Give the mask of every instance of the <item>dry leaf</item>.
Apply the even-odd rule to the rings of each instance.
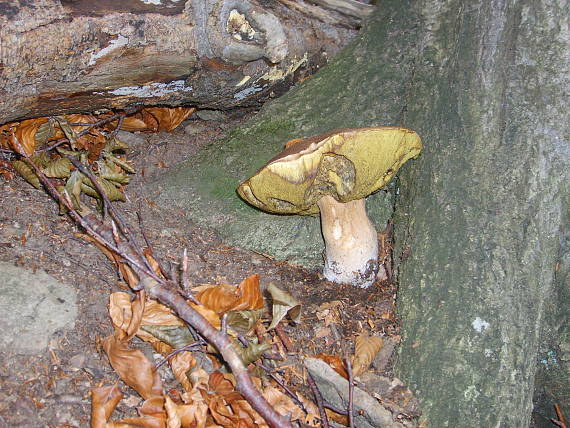
[[[230,310],[239,299],[239,292],[238,288],[228,284],[222,284],[209,287],[198,293],[195,297],[206,307],[221,315]]]
[[[155,389],[161,390],[161,381],[153,365],[140,350],[130,348],[128,342],[124,340],[120,331],[116,331],[114,334],[108,337],[103,340],[103,347],[108,356],[110,363],[113,368],[125,383],[137,391],[145,400],[151,398],[154,394]]]
[[[299,322],[301,309],[300,304],[288,293],[280,289],[271,282],[267,288],[272,298],[272,320],[268,330],[273,328],[288,314],[293,322]]]
[[[352,365],[353,373],[355,377],[360,375],[367,371],[370,365],[383,346],[383,342],[382,338],[376,336],[360,335],[355,339],[355,352]]]
[[[187,372],[195,367],[197,363],[193,356],[191,352],[180,352],[173,357],[170,361],[170,365],[173,373],[176,378],[187,392],[191,391],[193,386],[187,376]]]
[[[236,311],[250,309],[258,309],[263,308],[264,303],[259,284],[259,275],[255,274],[243,280],[238,287],[227,284],[222,284],[214,286],[203,286],[194,288],[194,292],[198,291],[197,295],[197,299],[206,307],[221,315],[229,311]]]
[[[313,356],[316,358],[320,359],[328,364],[332,368],[340,375],[344,378],[348,380],[348,374],[345,368],[344,364],[340,358],[340,357],[334,355],[322,354],[323,353]]]
[[[107,422],[116,407],[123,396],[117,384],[101,387],[92,389],[91,394],[92,399],[91,418],[91,428],[107,428]]]
[[[158,131],[163,131],[170,132],[173,130],[198,109],[194,108],[178,107],[174,108],[157,107],[145,108],[145,110],[155,117],[158,123]]]
[[[261,293],[259,275],[255,274],[244,279],[238,287],[240,292],[241,297],[239,299],[231,309],[232,311],[260,309],[264,307],[264,300]]]

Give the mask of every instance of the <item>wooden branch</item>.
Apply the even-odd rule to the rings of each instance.
[[[291,427],[290,421],[276,411],[256,388],[248,372],[227,335],[215,329],[204,317],[191,307],[179,293],[174,291],[175,285],[160,277],[147,266],[145,257],[136,243],[128,241],[117,242],[120,238],[114,233],[113,229],[103,223],[93,214],[83,215],[76,211],[68,197],[62,195],[40,169],[25,153],[22,146],[16,138],[15,145],[26,161],[33,169],[48,192],[55,200],[66,206],[70,217],[98,242],[119,255],[139,276],[139,284],[135,287],[135,291],[144,290],[151,296],[172,309],[186,322],[202,335],[205,339],[216,347],[233,372],[237,383],[237,388],[252,407],[261,415],[271,428],[287,428]],[[110,204],[102,189],[98,188],[105,203]],[[127,228],[123,227],[121,232],[129,239],[132,235],[125,232]],[[123,224],[117,213],[113,210],[113,215]],[[90,173],[94,185],[97,180]],[[91,171],[84,170],[88,175]]]
[[[317,5],[310,5],[315,11],[321,10],[329,19],[322,19],[279,3],[256,0],[207,0],[180,2],[105,2],[44,0],[39,8],[32,3],[9,0],[7,6],[0,8],[0,92],[5,102],[0,104],[0,124],[25,118],[143,105],[192,105],[202,108],[226,109],[239,105],[257,105],[270,98],[271,92],[282,91],[296,81],[310,74],[330,58],[355,36],[360,19],[353,12],[346,23],[343,14]]]

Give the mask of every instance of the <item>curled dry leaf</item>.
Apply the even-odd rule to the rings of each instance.
[[[108,337],[103,340],[103,347],[113,368],[125,383],[134,389],[145,399],[151,398],[157,390],[161,392],[161,381],[157,374],[153,365],[140,350],[130,348],[125,336],[120,330],[116,330],[114,334]]]
[[[31,167],[23,161],[19,160],[16,160],[11,163],[15,171],[30,184],[37,189],[40,189],[41,185],[40,181],[38,177]]]
[[[332,368],[340,375],[344,378],[348,380],[348,374],[344,365],[342,361],[338,356],[334,355],[322,354],[323,353],[313,356],[316,358],[320,359],[328,364]]]
[[[202,402],[187,404],[176,404],[168,397],[166,397],[165,407],[168,418],[167,428],[202,428],[206,426],[206,423],[208,408],[206,404]]]
[[[193,289],[198,291],[197,298],[203,305],[219,314],[225,313],[229,311],[237,311],[251,309],[261,309],[264,305],[263,297],[261,293],[259,281],[259,275],[255,274],[243,280],[238,287],[226,284],[211,286],[203,286]]]
[[[108,386],[93,388],[91,392],[92,403],[91,414],[91,428],[106,428],[108,427],[107,423],[117,405],[123,396],[117,384]]]
[[[170,364],[173,374],[183,387],[185,391],[190,392],[193,386],[190,380],[187,375],[187,372],[196,367],[197,363],[193,356],[191,352],[180,352],[173,357],[170,361]]]
[[[20,143],[25,153],[20,154],[31,156],[36,149],[37,143],[35,138],[39,128],[49,120],[45,117],[41,118],[37,118],[25,120],[18,122],[14,122],[6,124],[0,127],[0,147],[20,153],[20,150],[15,142],[15,138]]]
[[[274,328],[287,314],[293,322],[299,322],[301,310],[301,307],[297,300],[293,298],[290,294],[280,289],[271,282],[267,288],[272,298],[272,320],[267,330]]]
[[[196,111],[196,108],[178,107],[174,108],[162,107],[145,108],[135,114],[125,117],[120,128],[125,131],[136,132],[134,131],[147,132],[165,131],[169,132],[173,130],[183,121]],[[111,124],[117,126],[117,120]]]
[[[355,352],[352,367],[354,376],[358,376],[366,372],[379,351],[382,350],[383,342],[382,338],[376,336],[360,335],[355,339]]]
[[[166,306],[161,304],[154,300],[150,299],[146,301],[140,324],[142,325],[161,326],[185,326],[185,323],[179,318]],[[115,327],[123,329],[129,324],[132,316],[131,302],[131,298],[129,294],[122,292],[111,293],[109,307],[109,311],[112,322]],[[136,333],[140,338],[151,343],[159,341],[156,337],[149,333],[139,329]]]
[[[173,108],[155,107],[145,109],[157,119],[158,123],[158,131],[163,131],[170,132],[172,131],[198,109],[194,108],[180,107]]]
[[[222,284],[205,288],[196,295],[197,299],[206,307],[221,315],[231,309],[239,298],[239,290],[234,286],[227,284]]]

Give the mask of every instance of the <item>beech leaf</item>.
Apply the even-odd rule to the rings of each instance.
[[[377,354],[383,348],[383,342],[382,338],[375,336],[369,336],[365,334],[357,336],[355,343],[355,351],[354,358],[352,363],[354,376],[358,376],[367,371]]]
[[[19,160],[12,161],[12,165],[14,169],[22,178],[30,184],[37,189],[41,189],[41,184],[39,178],[30,166],[23,161]]]
[[[141,325],[141,330],[151,334],[159,340],[169,345],[174,349],[181,348],[196,341],[190,330],[186,326],[170,325]]]
[[[227,325],[239,334],[246,335],[250,329],[254,327],[257,321],[262,317],[265,312],[265,309],[260,309],[256,310],[232,311],[227,313]]]
[[[293,322],[298,323],[300,319],[301,307],[299,303],[288,293],[280,289],[271,282],[266,289],[270,294],[272,298],[272,321],[268,328],[268,330],[275,328],[280,321],[287,315],[288,315]]]
[[[44,174],[48,177],[55,178],[67,178],[71,176],[72,163],[66,158],[59,158],[49,162],[43,170]]]

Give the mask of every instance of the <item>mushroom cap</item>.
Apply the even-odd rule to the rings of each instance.
[[[322,135],[300,140],[293,140],[287,143],[284,150],[265,164],[250,178],[241,183],[237,190],[238,194],[250,204],[264,211],[282,214],[316,215],[320,212],[316,203],[322,196],[329,195],[343,203],[363,198],[386,185],[407,160],[418,156],[422,148],[420,137],[414,131],[397,127],[369,127],[353,129],[338,129]]]

